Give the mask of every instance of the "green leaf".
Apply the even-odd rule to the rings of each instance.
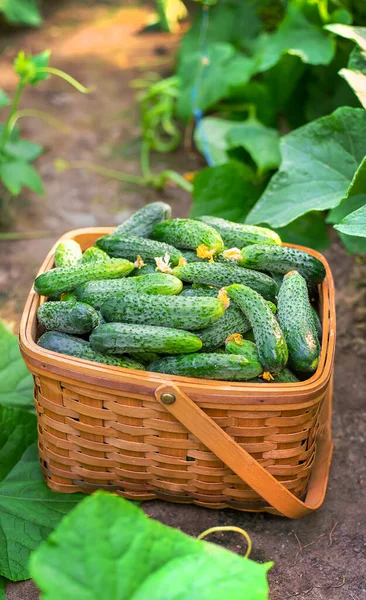
[[[254,3],[241,0],[221,0],[209,8],[209,19],[206,40],[207,46],[218,42],[231,43],[237,46],[246,46],[249,40],[256,37],[260,31],[261,25],[260,21],[256,13],[256,8]],[[180,55],[186,54],[200,50],[200,31],[202,19],[202,8],[198,13],[191,27],[185,34],[182,40],[180,51]]]
[[[8,106],[11,102],[10,98],[9,97],[4,91],[0,89],[0,108],[2,108]]]
[[[41,591],[43,600],[62,600],[66,598],[84,600],[103,598],[110,600],[214,600],[266,600],[268,596],[267,572],[271,564],[259,564],[234,554],[223,548],[197,540],[148,518],[141,509],[121,498],[98,491],[93,496],[86,499],[65,518],[46,542],[32,555],[30,564],[31,574]]]
[[[7,189],[14,195],[18,195],[23,187],[24,186],[41,195],[45,194],[41,178],[36,170],[26,162],[18,160],[10,160],[12,161],[0,163],[0,178]]]
[[[351,40],[355,42],[364,50],[366,50],[366,27],[356,27],[340,24],[330,24],[332,25],[327,25],[323,28],[337,35]]]
[[[327,222],[335,224],[339,223],[348,215],[363,206],[366,202],[366,156],[359,166],[348,189],[345,197],[339,205],[330,211],[327,218]],[[339,235],[348,252],[354,254],[366,252],[366,240],[363,239],[357,236],[351,236],[339,231]]]
[[[351,236],[364,237],[366,238],[366,204],[361,207],[355,211],[346,216],[338,225],[334,225],[334,228],[341,232]]]
[[[248,152],[258,168],[260,173],[270,170],[278,168],[281,162],[281,157],[279,147],[279,135],[277,130],[265,126],[254,118],[250,118],[244,122],[237,124],[229,130],[226,136],[228,142],[229,148],[242,147]]]
[[[28,140],[19,137],[20,130],[18,127],[14,127],[9,137],[6,145],[4,150],[7,155],[15,158],[19,158],[26,162],[31,162],[35,160],[41,154],[43,150],[42,146],[38,144]],[[0,138],[4,129],[4,125],[0,123]]]
[[[0,576],[0,600],[6,600],[5,591],[7,580],[4,578]]]
[[[209,64],[205,67],[204,74],[198,86],[198,95],[196,99],[196,105],[203,111],[227,96],[231,88],[248,82],[253,72],[254,64],[253,60],[236,51],[230,44],[218,43],[208,47],[207,54]],[[177,104],[177,112],[179,117],[184,120],[188,119],[193,110],[192,89],[196,82],[202,66],[201,52],[193,52],[182,55],[177,71],[181,81],[181,92]]]
[[[28,563],[31,552],[37,548],[41,542],[45,540],[61,519],[66,514],[76,505],[83,496],[79,494],[59,494],[51,491],[44,482],[40,471],[37,444],[35,443],[26,450],[21,459],[0,485],[0,574],[14,581],[23,580],[29,578]]]
[[[35,415],[20,409],[0,406],[0,481],[2,481],[20,459],[25,451],[37,438],[37,423]]]
[[[234,125],[236,124],[232,121],[225,119],[211,117],[207,117],[202,120],[200,129],[196,128],[194,134],[194,140],[199,151],[203,153],[202,131],[203,132],[207,143],[211,158],[216,166],[228,162],[230,159],[228,152],[229,148],[228,142],[226,138],[227,134]]]
[[[34,26],[38,26],[42,23],[42,19],[37,7],[35,0],[2,0],[0,4],[0,12],[3,12],[8,21],[13,24],[22,24]]]
[[[335,44],[333,40],[323,31],[308,21],[302,12],[294,5],[289,5],[287,15],[280,25],[276,32],[269,34],[264,34],[258,38],[255,55],[257,72],[262,72],[266,71],[275,65],[280,59],[283,54],[287,53],[298,56],[305,63],[316,65],[329,64],[334,56]]]
[[[9,407],[28,408],[33,408],[33,379],[31,375],[28,371],[21,356],[17,336],[13,334],[4,322],[0,321],[0,405]]]
[[[24,84],[26,83],[35,86],[40,82],[49,78],[49,74],[43,72],[39,72],[38,69],[48,67],[51,52],[47,50],[35,56],[25,54],[24,51],[20,51],[14,61],[14,69]]]
[[[320,212],[310,212],[305,215],[297,219],[288,225],[284,227],[276,229],[276,231],[284,242],[291,243],[312,248],[318,251],[322,251],[329,247],[331,242],[325,220],[324,213]]]
[[[364,108],[366,108],[366,51],[357,47],[352,51],[347,68],[344,68],[339,71],[339,75],[345,79],[356,95]]]
[[[330,115],[317,120],[298,129],[283,137],[280,143],[282,162],[280,169],[272,178],[265,191],[247,218],[247,222],[252,224],[265,223],[275,227],[282,227],[310,211],[320,211],[337,206],[345,195],[355,172],[364,155],[366,131],[366,112],[361,109],[342,107]]]
[[[254,174],[251,169],[242,163],[232,161],[223,165],[205,168],[196,175],[193,182],[193,204],[190,215],[193,218],[207,214],[224,218],[234,221],[242,221],[248,213],[255,202],[260,192],[253,184]]]

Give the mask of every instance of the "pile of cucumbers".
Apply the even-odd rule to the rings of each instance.
[[[38,341],[39,345],[49,350],[83,359],[121,367],[185,376],[219,380],[292,383],[310,377],[317,369],[321,348],[321,325],[312,301],[317,301],[317,286],[325,277],[325,268],[318,259],[304,252],[283,246],[280,237],[269,229],[230,222],[220,218],[205,216],[198,219],[171,219],[171,208],[161,201],[147,205],[114,230],[110,235],[103,236],[83,252],[79,244],[72,240],[65,240],[56,247],[55,268],[36,277],[34,290],[44,297],[38,311],[38,320],[44,331]]]

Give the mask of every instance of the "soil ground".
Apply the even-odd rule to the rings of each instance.
[[[36,52],[51,48],[52,64],[68,72],[85,84],[96,88],[92,94],[83,97],[56,77],[25,93],[22,106],[46,111],[64,123],[66,129],[61,132],[36,119],[23,119],[23,135],[45,146],[45,153],[37,162],[45,184],[46,193],[43,199],[29,192],[12,204],[14,220],[12,231],[45,231],[38,239],[0,242],[0,308],[2,317],[18,323],[26,297],[38,268],[50,246],[63,232],[76,227],[116,224],[145,203],[162,198],[170,202],[175,216],[186,216],[189,206],[188,194],[172,187],[163,192],[124,185],[83,170],[71,170],[61,174],[54,169],[53,162],[57,158],[92,161],[132,173],[139,173],[139,124],[136,90],[130,87],[131,82],[149,71],[157,71],[163,75],[170,73],[178,36],[157,33],[141,34],[141,26],[147,22],[152,13],[148,6],[126,1],[69,1],[49,4],[44,26],[40,31],[18,30],[0,33],[0,61],[1,87],[11,93],[16,83],[11,68],[11,60],[19,49]],[[236,525],[246,529],[253,540],[252,558],[259,561],[275,561],[275,566],[270,573],[271,600],[366,600],[365,437],[366,342],[365,335],[366,264],[348,255],[336,242],[326,254],[333,270],[337,288],[338,339],[336,360],[334,406],[334,431],[335,451],[327,496],[324,504],[318,512],[299,521],[291,521],[267,515],[256,515],[229,510],[214,510],[157,502],[143,503],[143,508],[150,516],[194,536],[213,525]],[[181,150],[166,156],[154,156],[154,169],[173,168],[181,172],[193,170],[203,163],[199,157]],[[39,597],[34,584],[30,581],[7,585],[6,596],[8,600],[32,600]],[[220,533],[210,539],[238,553],[246,552],[242,540],[237,534]]]

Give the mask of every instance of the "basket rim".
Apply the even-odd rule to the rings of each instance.
[[[181,387],[187,387],[206,393],[232,393],[236,395],[242,392],[249,396],[253,395],[271,397],[275,403],[276,396],[283,401],[284,397],[298,395],[300,401],[324,389],[330,378],[333,366],[336,331],[334,282],[330,267],[325,257],[320,253],[307,247],[291,244],[284,245],[305,251],[319,259],[325,267],[326,277],[320,287],[323,295],[323,330],[322,349],[318,368],[312,377],[303,382],[287,383],[265,383],[255,384],[247,382],[233,382],[203,379],[156,373],[107,365],[65,355],[44,349],[37,345],[32,332],[36,324],[36,313],[42,297],[37,294],[32,287],[27,299],[20,323],[19,340],[20,347],[25,363],[34,366],[43,371],[57,372],[67,373],[71,379],[82,372],[89,382],[104,387],[107,381],[111,384],[128,383],[135,385],[148,384],[161,385],[162,381],[180,384]],[[113,227],[87,227],[68,231],[54,243],[38,271],[38,275],[52,268],[55,249],[60,241],[88,236],[100,236],[108,234],[116,228]]]

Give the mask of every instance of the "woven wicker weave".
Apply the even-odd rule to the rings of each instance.
[[[120,493],[127,498],[139,500],[155,498],[216,508],[230,507],[242,510],[271,512],[297,518],[317,508],[324,498],[332,452],[330,424],[335,333],[334,293],[332,276],[325,258],[310,249],[305,250],[322,260],[328,274],[320,289],[323,342],[319,367],[311,378],[301,383],[279,384],[259,384],[220,382],[141,372],[104,365],[58,354],[39,347],[36,342],[40,334],[36,319],[37,308],[42,300],[31,290],[23,315],[20,330],[20,346],[25,361],[35,380],[35,403],[38,416],[40,457],[44,476],[50,488],[62,492],[90,492],[102,488]],[[111,231],[108,227],[71,231],[60,239],[73,238],[85,249],[99,237]],[[40,270],[40,274],[53,266],[54,245]],[[166,393],[174,395],[175,402],[166,405]]]

